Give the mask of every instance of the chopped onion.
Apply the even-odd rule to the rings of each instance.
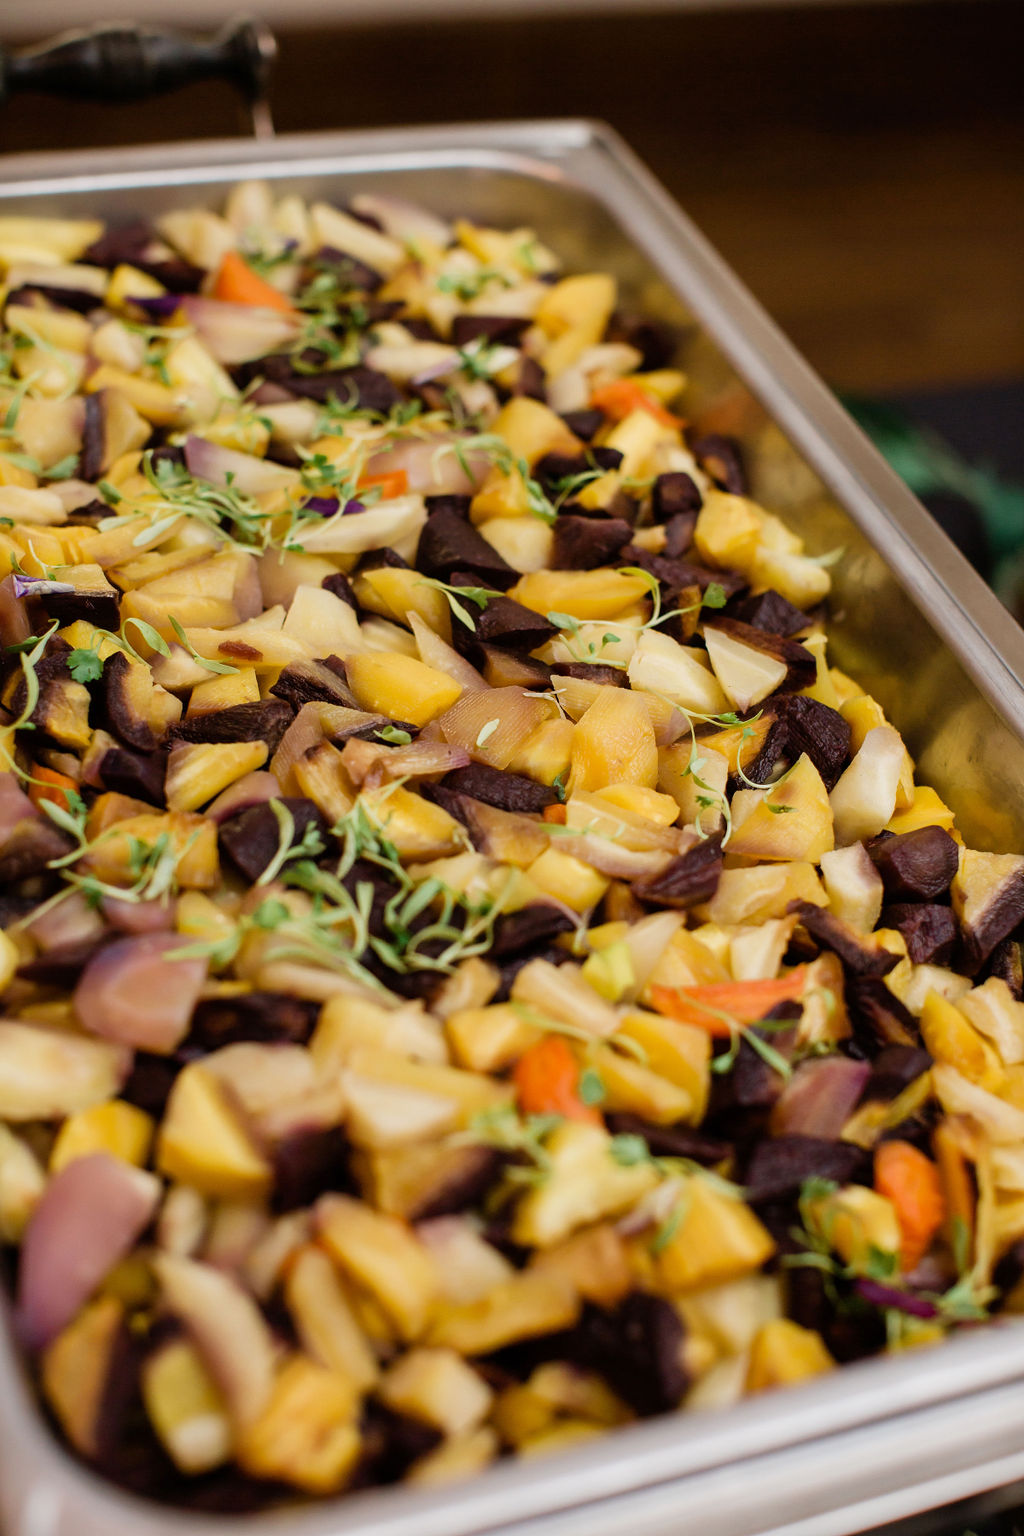
[[[254,360],[274,351],[298,336],[300,319],[273,308],[263,308],[205,297],[187,295],[178,300],[207,350],[216,361],[230,366]]]
[[[103,897],[101,904],[103,913],[113,927],[126,934],[133,935],[158,932],[166,933],[174,926],[176,903],[175,898],[166,898],[137,902],[124,901],[113,897]]]
[[[509,686],[465,693],[437,719],[443,737],[451,744],[464,747],[473,760],[505,769],[530,733],[551,716],[552,706],[546,700],[529,696],[523,688]]]
[[[288,489],[300,484],[300,477],[296,471],[270,461],[234,450],[190,434],[185,441],[185,456],[187,468],[192,475],[216,485],[251,495],[259,495]]]
[[[308,553],[357,554],[390,546],[395,547],[401,540],[417,536],[427,516],[422,495],[414,494],[396,497],[382,502],[369,509],[353,514],[346,507],[346,512],[327,519],[318,527],[301,529],[301,546]]]
[[[280,797],[282,793],[281,785],[273,772],[266,770],[259,770],[246,775],[231,785],[214,799],[204,814],[218,823],[245,809]]]
[[[206,959],[171,957],[171,953],[184,947],[185,942],[177,933],[148,933],[116,941],[96,954],[86,967],[74,992],[74,1010],[85,1028],[98,1036],[162,1054],[172,1052],[186,1033],[207,972]]]
[[[437,434],[427,438],[407,439],[384,451],[376,454],[368,461],[366,471],[370,476],[405,470],[410,491],[428,495],[451,494],[471,494],[483,481],[491,466],[490,455],[477,449],[467,449],[462,453],[465,469],[453,445],[460,440],[456,434]]]
[[[489,685],[479,672],[449,644],[445,641],[418,615],[410,611],[407,617],[415,639],[421,660],[457,681],[468,691],[486,690]]]
[[[772,1111],[771,1135],[799,1135],[836,1141],[860,1098],[871,1073],[870,1063],[836,1055],[802,1062],[785,1086]]]
[[[352,197],[350,207],[354,213],[374,220],[388,236],[405,244],[423,242],[445,249],[452,241],[452,230],[450,225],[419,205],[390,195],[362,193]]]
[[[89,942],[98,939],[106,930],[106,924],[100,912],[88,902],[83,892],[73,892],[48,909],[45,905],[24,924],[25,929],[43,952]]]
[[[21,1333],[29,1349],[42,1349],[68,1325],[107,1274],[130,1251],[156,1211],[161,1191],[159,1179],[104,1151],[72,1160],[50,1181],[26,1228],[19,1265],[18,1316]]]

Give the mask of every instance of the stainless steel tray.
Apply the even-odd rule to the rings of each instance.
[[[575,266],[612,270],[628,304],[681,322],[696,409],[708,419],[742,421],[756,492],[805,536],[813,552],[841,546],[832,634],[836,659],[875,692],[903,732],[925,778],[955,806],[966,839],[981,848],[1024,847],[1024,635],[680,210],[616,136],[600,125],[569,121],[336,134],[281,139],[273,145],[233,142],[0,159],[0,211],[128,216],[194,200],[216,202],[240,176],[261,175],[305,193],[341,199],[371,183],[480,220],[531,224]],[[71,1461],[43,1423],[7,1329],[0,1325],[0,1512],[11,1536],[217,1536],[245,1525],[269,1536],[677,1536],[845,1536],[997,1489],[988,1507],[1011,1502],[1024,1471],[1024,1328],[1011,1321],[958,1338],[942,1348],[852,1366],[782,1395],[752,1399],[727,1412],[673,1416],[631,1427],[548,1461],[505,1464],[446,1491],[380,1490],[263,1517],[191,1516],[124,1496]]]

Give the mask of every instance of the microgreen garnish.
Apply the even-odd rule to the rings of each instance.
[[[177,619],[173,616],[169,616],[169,622],[179,642],[197,664],[204,669],[217,674],[230,674],[237,673],[239,669],[233,665],[215,659],[202,656],[188,639],[186,633]]]
[[[492,598],[498,598],[504,595],[500,591],[480,586],[453,586],[436,578],[423,576],[416,585],[427,585],[441,592],[446,598],[455,617],[470,630],[475,630],[475,624],[471,614],[462,601],[464,599],[475,604],[482,610]]]

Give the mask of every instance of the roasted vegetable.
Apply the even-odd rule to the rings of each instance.
[[[830,565],[751,492],[771,483],[757,446],[725,435],[725,407],[691,402],[669,330],[622,307],[610,273],[566,271],[533,232],[453,222],[393,197],[359,192],[345,211],[250,181],[213,209],[168,209],[155,227],[32,217],[0,228],[0,266],[8,278],[0,348],[0,1238],[9,1254],[19,1333],[55,1421],[76,1454],[147,1494],[232,1512],[404,1479],[434,1485],[509,1455],[547,1454],[646,1415],[716,1404],[811,1378],[843,1361],[971,1327],[990,1309],[1021,1310],[1024,1239],[1024,853],[969,850],[878,701],[830,663]]]

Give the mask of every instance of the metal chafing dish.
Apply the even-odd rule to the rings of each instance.
[[[483,221],[530,224],[573,265],[615,272],[627,304],[681,323],[696,415],[736,423],[749,450],[755,494],[784,515],[818,553],[840,546],[832,627],[835,658],[878,696],[975,847],[1024,847],[1024,635],[687,219],[615,135],[598,124],[564,121],[317,135],[266,142],[222,142],[0,160],[0,211],[124,217],[191,201],[217,202],[239,176],[260,176],[337,201],[372,185]],[[672,1536],[688,1530],[707,1536],[845,1536],[989,1493],[988,1508],[1011,1502],[1024,1478],[1024,1329],[1010,1322],[960,1337],[942,1348],[855,1365],[778,1396],[755,1398],[725,1412],[660,1418],[542,1462],[507,1462],[465,1484],[438,1492],[388,1488],[243,1521],[268,1536],[622,1536]],[[183,1513],[131,1499],[79,1467],[53,1439],[32,1396],[9,1329],[0,1327],[0,1509],[10,1536],[218,1536],[240,1520]]]

